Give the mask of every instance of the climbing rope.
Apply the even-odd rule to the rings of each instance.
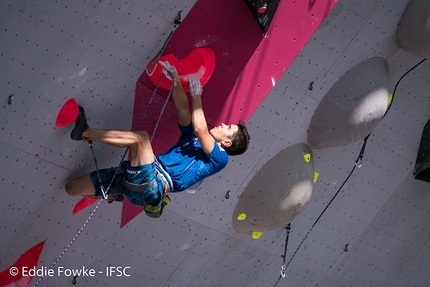
[[[284,253],[282,257],[283,257],[283,261],[281,269],[281,277],[283,278],[285,277],[286,263],[285,265],[287,249],[289,237],[290,232],[291,228],[291,223],[288,223],[285,228],[286,228],[286,237],[284,249]]]
[[[98,177],[103,194],[103,198],[100,199],[98,203],[76,235],[75,235],[71,241],[66,247],[61,254],[50,266],[48,270],[52,269],[61,259],[66,253],[82,232],[88,224],[98,209],[102,201],[108,197],[108,192],[113,182],[128,151],[129,147],[125,151],[120,163],[117,167],[115,172],[106,190],[101,183],[97,161],[93,149],[93,143],[91,142],[89,143],[91,150],[94,159]],[[161,110],[160,114],[158,118],[150,140],[152,141],[162,117],[166,106],[170,98],[173,91],[174,86],[174,82],[172,79],[172,84],[167,97]],[[147,104],[143,114],[142,115],[136,128],[138,130],[155,96],[161,82],[165,74],[162,74],[156,86],[150,99]],[[35,287],[46,277],[43,274],[33,286]],[[166,72],[174,79],[173,74],[169,71]]]
[[[78,237],[82,232],[94,215],[103,200],[103,197],[98,203],[88,218],[78,232],[73,238],[69,244],[66,247],[58,258],[54,260],[54,261],[50,266],[48,270],[53,269],[53,268],[61,259],[72,245]],[[33,286],[34,287],[38,286],[39,283],[44,279],[45,275],[42,275],[38,280]]]
[[[161,110],[152,134],[151,137],[150,141],[152,142],[158,128],[159,123],[164,112],[166,106],[169,101],[170,98],[173,91],[174,85],[174,79],[173,75],[170,71],[166,71],[170,76],[172,79],[172,84],[167,97]],[[142,123],[145,116],[158,90],[160,84],[164,76],[164,74],[162,74],[157,84],[149,101],[148,102],[144,111],[135,130],[139,130],[140,126]],[[129,150],[129,147],[127,147],[122,157],[120,162],[116,168],[115,172],[107,188],[106,193],[108,193],[108,191],[112,185],[113,182],[120,169],[121,165],[121,164],[124,160]],[[95,156],[94,159],[96,161]],[[98,174],[98,170],[97,168],[97,172]]]
[[[274,286],[276,287],[279,283],[280,279],[285,277],[285,272],[289,266],[295,256],[315,226],[342,189],[351,176],[354,171],[356,167],[360,168],[362,164],[362,161],[367,142],[368,138],[372,133],[366,136],[358,157],[355,162],[355,164],[347,177],[327,205],[320,214],[311,227],[298,246],[291,257],[287,264],[285,264],[285,257],[287,249],[288,239],[290,230],[290,224],[287,225],[287,231],[283,263],[281,267],[281,274],[278,279]],[[392,98],[386,111],[381,120],[385,117],[392,105],[397,88],[402,79],[413,70],[423,63],[428,58],[424,58],[423,60],[410,69],[405,73],[400,78],[397,82],[393,91]]]
[[[352,169],[348,176],[339,188],[338,190],[315,221],[296,249],[287,264],[285,264],[285,254],[284,257],[284,262],[282,265],[281,270],[281,274],[276,283],[274,286],[276,287],[280,280],[280,279],[285,277],[285,272],[289,266],[295,256],[309,235],[320,219],[334,200],[342,189],[343,187],[349,179],[356,167],[358,167],[358,163],[360,158],[362,159],[363,154],[361,153],[364,153],[364,148],[363,148],[362,148],[359,156],[355,162],[355,164]],[[365,143],[364,142],[363,146],[364,147],[367,140],[369,136],[368,136],[364,139]],[[287,246],[288,240],[286,240],[285,249],[286,250],[287,250]],[[287,235],[288,237],[289,231],[289,230],[288,230]]]

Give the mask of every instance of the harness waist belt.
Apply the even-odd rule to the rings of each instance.
[[[123,183],[124,188],[128,191],[136,193],[144,192],[146,190],[155,186],[156,184],[156,180],[154,179],[151,181],[147,183],[139,184],[135,184],[131,183],[124,178]]]

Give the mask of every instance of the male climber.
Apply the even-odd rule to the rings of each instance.
[[[109,199],[120,201],[125,195],[132,204],[144,205],[146,214],[152,217],[159,217],[163,209],[171,200],[166,196],[170,192],[181,192],[196,183],[222,170],[228,162],[228,155],[240,155],[247,150],[250,138],[245,125],[241,121],[237,124],[222,125],[208,130],[202,106],[201,94],[203,90],[198,77],[189,76],[190,92],[192,99],[192,109],[190,113],[187,95],[185,93],[176,69],[167,62],[160,62],[164,67],[163,72],[174,84],[172,96],[178,113],[181,135],[178,142],[165,153],[155,158],[148,133],[144,131],[101,130],[88,126],[83,108],[79,107],[80,113],[71,134],[71,139],[105,143],[121,147],[129,147],[131,151],[130,160],[122,163],[118,174],[114,177],[117,168],[109,168],[83,175],[72,180],[66,184],[66,191],[73,196],[79,195],[91,198],[102,196],[101,185],[106,189],[109,185],[113,177],[114,179],[108,191]]]

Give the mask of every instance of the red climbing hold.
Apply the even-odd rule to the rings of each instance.
[[[194,75],[199,77],[201,85],[204,86],[209,80],[215,68],[216,62],[216,57],[214,51],[209,48],[196,48],[188,55],[182,59],[178,59],[172,54],[162,55],[158,61],[167,61],[176,68],[185,91],[189,92],[188,76]],[[157,85],[162,73],[163,68],[159,63],[153,72],[150,69],[148,72],[153,74],[149,78],[154,85]],[[166,78],[163,78],[160,84],[160,88],[171,89],[171,81]],[[153,59],[148,65],[149,68],[153,68],[155,59]]]
[[[78,202],[75,206],[72,212],[72,214],[75,214],[87,207],[91,205],[101,199],[95,198],[84,198]]]
[[[31,248],[23,254],[21,256],[16,262],[5,270],[0,273],[0,286],[18,286],[23,287],[27,286],[31,281],[33,277],[28,274],[30,274],[29,270],[33,269],[37,266],[39,259],[41,253],[45,243],[43,241]],[[22,275],[24,268],[25,267],[28,273],[26,276]]]
[[[74,122],[77,118],[79,114],[79,111],[77,103],[75,99],[71,98],[66,102],[60,110],[57,116],[56,121],[56,126],[59,127],[65,126],[70,124]]]

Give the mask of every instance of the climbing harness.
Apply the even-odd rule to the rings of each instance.
[[[157,67],[159,60],[165,49],[168,43],[174,32],[181,23],[182,10],[180,10],[177,15],[174,21],[174,26],[173,26],[171,31],[165,42],[160,50],[157,54],[154,61],[150,62],[150,63],[146,69],[147,70],[145,70],[148,76],[152,76]]]
[[[129,150],[129,147],[127,147],[123,155],[119,164],[115,170],[115,172],[109,183],[108,187],[105,189],[102,185],[96,158],[93,149],[93,144],[91,141],[89,144],[92,152],[98,178],[100,185],[101,190],[103,194],[104,199],[108,199],[108,192],[110,189],[114,180],[119,173],[121,168],[121,164],[124,160]],[[145,109],[143,113],[135,130],[139,129],[148,110],[158,90],[160,84],[165,74],[162,74]],[[172,80],[172,84],[167,97],[161,110],[160,114],[153,131],[150,141],[152,142],[158,128],[159,123],[164,112],[166,106],[170,98],[173,91],[174,86],[174,82]],[[170,71],[166,72],[170,75],[173,80],[173,75]]]
[[[320,214],[302,240],[292,255],[290,259],[286,265],[285,262],[285,255],[287,250],[287,246],[290,229],[290,224],[286,226],[287,231],[285,249],[283,263],[281,267],[281,274],[274,286],[276,287],[279,283],[280,279],[285,277],[285,272],[301,247],[311,232],[323,215],[334,200],[342,189],[351,176],[357,166],[359,169],[362,165],[362,161],[368,138],[373,133],[371,133],[365,137],[363,145],[352,169],[347,177],[335,194]],[[397,82],[393,91],[391,102],[382,118],[387,114],[392,105],[397,87],[402,79],[409,73],[425,61],[428,58],[425,58],[405,73]],[[346,252],[348,248],[348,244],[345,247]]]

